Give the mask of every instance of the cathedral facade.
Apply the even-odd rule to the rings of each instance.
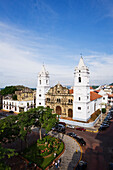
[[[75,68],[74,73],[74,85],[72,89],[68,89],[67,87],[64,87],[59,83],[53,87],[50,88],[49,79],[49,74],[46,70],[44,66],[44,64],[41,71],[38,75],[37,95],[36,96],[36,106],[46,106],[52,109],[54,111],[52,112],[61,116],[59,117],[66,118],[70,118],[74,120],[84,121],[87,122],[90,118],[93,113],[97,110],[100,109],[100,105],[102,101],[102,96],[98,94],[91,90],[90,92],[89,78],[90,79],[89,73],[90,75],[88,67],[84,64],[83,58],[81,56],[78,66]]]

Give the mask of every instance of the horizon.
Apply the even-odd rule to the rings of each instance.
[[[113,1],[111,0],[105,1],[107,0],[85,0],[87,1],[63,0],[61,1],[57,0],[51,1],[53,0],[28,0],[30,1],[22,0],[16,1],[14,0],[10,1],[6,0],[4,1],[0,1],[0,61],[1,65],[0,70],[0,79],[1,77],[0,86],[1,88],[11,84],[22,84],[26,86],[33,87],[37,87],[37,76],[40,71],[43,64],[44,63],[46,69],[50,74],[50,79],[51,85],[57,84],[58,80],[62,84],[70,85],[73,86],[74,76],[74,69],[78,64],[80,59],[81,53],[83,57],[85,65],[88,66],[90,73],[90,85],[107,84],[111,84],[113,77],[113,37],[113,21]]]

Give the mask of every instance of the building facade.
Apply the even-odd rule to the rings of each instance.
[[[73,97],[72,90],[67,89],[69,88],[64,87],[59,83],[53,87],[50,88],[48,92],[47,92],[45,96],[46,96],[46,106],[51,108],[52,110],[53,108],[53,113],[55,113],[62,116],[63,117],[71,117],[72,119],[73,115]]]
[[[100,108],[100,103],[102,103],[102,96],[94,92],[92,89],[90,91],[89,78],[89,69],[85,65],[82,56],[78,65],[75,69],[74,76],[74,87],[73,89],[69,89],[65,87],[64,87],[60,84],[59,83],[53,87],[52,86],[49,90],[49,85],[48,83],[48,87],[46,83],[41,83],[49,79],[49,74],[46,73],[49,73],[45,71],[45,68],[43,68],[43,71],[41,71],[38,77],[37,95],[36,98],[38,104],[37,105],[37,106],[41,105],[42,106],[46,106],[51,108],[52,110],[53,108],[53,112],[61,116],[59,117],[66,118],[70,118],[74,120],[84,121],[87,122],[90,118],[93,113]],[[45,79],[44,80],[44,81],[41,80]],[[43,97],[42,99],[40,98]]]
[[[45,100],[45,95],[48,91],[50,87],[49,82],[49,72],[47,71],[46,70],[44,65],[43,64],[41,72],[38,74],[38,81],[37,85],[36,100],[36,107],[41,106],[45,106],[46,105],[45,102],[46,98]]]

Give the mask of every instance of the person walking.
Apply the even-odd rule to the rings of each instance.
[[[60,159],[58,159],[58,169],[60,165]]]
[[[57,169],[58,168],[58,164],[55,160],[55,168]]]

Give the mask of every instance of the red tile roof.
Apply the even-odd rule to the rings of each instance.
[[[90,89],[93,89],[92,85],[91,87],[90,85]]]
[[[113,94],[108,94],[108,97],[113,97]]]
[[[73,94],[73,89],[69,89],[69,94]]]
[[[95,92],[99,93],[101,91],[99,90],[95,90]]]
[[[91,91],[90,94],[90,101],[92,101],[102,97],[102,96],[97,93],[93,91]]]

